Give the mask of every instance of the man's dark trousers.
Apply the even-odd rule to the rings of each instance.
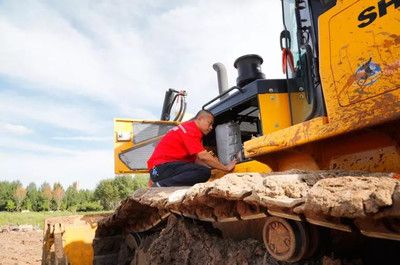
[[[204,166],[189,162],[170,162],[155,166],[150,172],[150,176],[155,185],[152,186],[159,186],[163,187],[174,186],[191,186],[197,183],[206,182],[210,178],[211,174],[211,169],[205,166]]]

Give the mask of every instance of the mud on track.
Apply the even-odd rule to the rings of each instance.
[[[248,239],[239,241],[221,238],[217,231],[205,223],[195,222],[185,219],[170,216],[166,227],[158,234],[153,237],[151,242],[143,249],[142,255],[146,255],[145,259],[141,258],[142,264],[157,264],[155,265],[168,264],[174,265],[181,264],[185,264],[234,265],[234,264],[241,265],[281,265],[286,263],[279,263],[272,259],[265,250],[264,244],[254,239]],[[304,263],[291,263],[294,265],[306,264],[311,265],[323,264],[323,260],[330,260],[326,257],[319,257],[313,261],[309,260]],[[341,263],[331,263],[335,265]]]
[[[153,241],[147,253],[149,255],[148,264],[240,264],[262,264],[265,252],[262,244],[255,240],[249,239],[239,242],[235,242],[229,239],[222,239],[217,236],[207,232],[204,226],[192,224],[188,221],[178,220],[175,216],[171,216],[168,221],[167,227],[161,231],[160,236]]]
[[[138,252],[140,262],[130,264],[144,264],[142,265],[154,264],[158,265],[165,264],[173,265],[188,264],[231,265],[248,265],[252,264],[267,265],[357,265],[384,264],[397,264],[395,257],[399,245],[394,242],[383,241],[372,239],[366,239],[367,241],[359,241],[360,245],[355,249],[349,249],[344,245],[339,253],[335,253],[331,251],[319,251],[313,258],[294,263],[277,262],[266,251],[263,243],[255,239],[237,240],[222,238],[220,232],[209,223],[196,221],[171,215],[165,227],[159,231],[149,236]],[[343,245],[343,240],[347,241],[348,232],[343,239],[337,238],[335,244]]]

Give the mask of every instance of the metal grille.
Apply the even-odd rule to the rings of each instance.
[[[153,138],[164,134],[170,129],[176,125],[172,124],[165,124],[145,123],[135,123],[134,121],[133,126],[133,135],[134,133],[133,142],[136,144],[145,140]]]
[[[245,122],[241,122],[240,125],[240,129],[241,131],[252,132],[257,133],[257,125],[254,123]]]
[[[160,141],[156,141],[156,142],[151,143],[138,148],[134,148],[120,155],[120,159],[131,169],[133,170],[138,169],[147,169],[147,161],[153,152],[155,147],[158,143]]]
[[[143,169],[147,169],[147,160],[149,159],[160,139],[158,139],[147,144],[143,145],[139,144],[147,140],[155,138],[155,137],[164,135],[170,129],[177,125],[173,124],[161,124],[153,123],[133,122],[133,144],[137,145],[124,152],[120,154],[120,158],[125,164],[129,168],[133,170]]]

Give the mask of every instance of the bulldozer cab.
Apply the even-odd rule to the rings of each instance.
[[[170,88],[166,91],[163,104],[161,116],[160,120],[156,121],[143,120],[123,119],[120,118],[114,119],[114,158],[115,174],[139,173],[143,173],[147,172],[147,162],[157,144],[164,135],[172,128],[179,124],[183,119],[186,109],[186,90],[178,91]],[[177,109],[174,117],[171,117],[174,105]]]
[[[166,132],[178,124],[180,122],[174,121],[150,121],[123,119],[114,119],[114,147],[115,169],[115,174],[138,173],[147,172],[147,161],[159,141]]]
[[[291,121],[292,125],[300,123],[318,116],[324,116],[326,115],[319,73],[318,58],[318,17],[335,4],[335,0],[318,1],[314,0],[309,1],[301,0],[282,0],[283,30],[280,37],[280,44],[282,52],[282,65],[283,71],[286,75],[290,109]]]

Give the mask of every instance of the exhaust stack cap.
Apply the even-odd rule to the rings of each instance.
[[[234,63],[234,67],[238,70],[238,76],[236,80],[237,84],[238,85],[236,86],[243,87],[248,84],[255,80],[260,79],[264,79],[265,77],[264,73],[261,72],[261,64],[263,63],[263,59],[259,55],[253,54],[248,54],[250,55],[245,55],[240,57],[236,59]]]
[[[213,64],[213,68],[217,73],[217,78],[218,84],[219,94],[222,94],[229,89],[228,86],[228,79],[226,70],[225,66],[221,63],[217,62],[218,63]],[[222,99],[223,99],[229,96],[227,95],[226,95],[221,98]]]

